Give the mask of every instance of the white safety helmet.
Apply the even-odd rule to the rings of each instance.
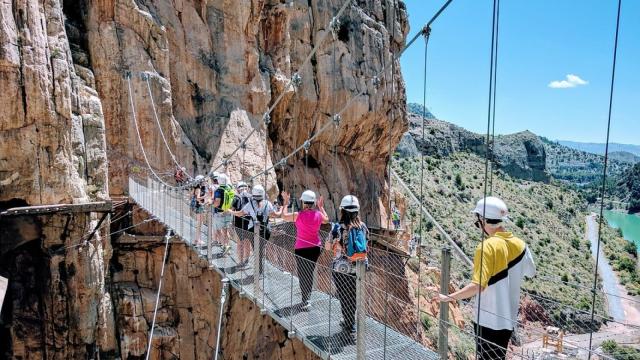
[[[316,193],[311,190],[305,190],[302,194],[300,198],[300,199],[303,203],[307,203],[307,204],[316,202]]]
[[[194,180],[195,180],[195,182],[199,183],[204,180],[205,177],[202,175],[197,175]]]
[[[358,212],[360,208],[359,201],[355,196],[351,195],[347,195],[342,198],[340,205],[340,208],[348,212]]]
[[[236,186],[237,189],[240,190],[242,188],[248,189],[248,187],[247,183],[243,181],[239,181]]]
[[[228,178],[226,174],[219,173],[214,179],[216,180],[219,185],[226,185],[228,182]]]
[[[478,201],[472,213],[476,214],[485,219],[491,220],[495,220],[504,221],[508,219],[508,209],[506,205],[500,198],[489,196]]]
[[[265,190],[262,185],[258,185],[260,184],[253,186],[251,193],[252,193],[252,197],[256,200],[263,200],[265,196]]]

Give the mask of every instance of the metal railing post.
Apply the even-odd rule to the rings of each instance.
[[[179,220],[180,224],[179,223],[180,234],[187,244],[189,243],[187,237],[185,236],[184,229],[184,194],[185,193],[181,192],[178,197],[179,201],[180,212],[180,216]]]
[[[217,360],[219,355],[219,347],[221,335],[222,323],[222,319],[224,310],[224,306],[229,292],[229,279],[226,277],[222,279],[222,289],[220,302],[219,317],[216,342],[215,355],[214,359]]]
[[[449,302],[440,302],[439,326],[438,351],[441,359],[448,359],[448,334],[449,312]],[[443,246],[442,251],[440,289],[441,294],[446,295],[450,294],[449,293],[451,258],[451,248],[448,246]]]
[[[206,216],[206,223],[207,229],[206,233],[207,249],[207,258],[209,266],[210,266],[212,258],[212,235],[213,231],[211,227],[212,225],[212,217],[210,213],[210,212],[205,210],[204,213],[205,218]]]
[[[366,324],[365,295],[366,271],[366,266],[364,261],[360,260],[356,262],[356,341],[356,352],[358,360],[364,360],[366,357],[365,338]]]
[[[254,294],[256,301],[260,308],[264,308],[265,304],[260,304],[259,295],[262,290],[260,287],[260,263],[262,259],[260,258],[263,253],[261,249],[262,244],[260,239],[261,225],[259,221],[254,221],[254,234],[253,238],[254,246],[254,265],[253,274],[254,290]]]

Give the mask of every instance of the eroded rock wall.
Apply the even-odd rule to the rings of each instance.
[[[369,1],[350,4],[340,18],[341,26],[334,42],[327,25],[342,3],[325,0],[303,1],[145,1],[111,0],[89,2],[87,25],[91,61],[105,110],[112,194],[125,194],[127,175],[134,166],[143,166],[143,159],[133,124],[127,78],[131,74],[132,96],[143,143],[152,165],[161,171],[172,170],[174,163],[160,136],[146,82],[139,75],[147,74],[161,125],[178,162],[187,166],[192,176],[220,166],[225,158],[229,160],[227,170],[233,181],[256,173],[293,150],[344,106],[349,98],[363,92],[343,114],[341,127],[325,132],[311,145],[309,169],[305,170],[301,154],[291,159],[287,167],[277,174],[280,188],[314,188],[336,203],[340,195],[350,192],[360,195],[372,220],[376,222],[380,212],[375,196],[382,193],[385,186],[384,164],[389,152],[389,143],[396,144],[406,128],[404,87],[397,62],[392,66],[392,52],[399,52],[408,28],[404,4],[397,2],[395,12],[391,1]],[[271,114],[272,122],[266,130],[262,118],[268,107],[284,92],[283,100]],[[298,92],[286,86],[296,71],[304,79]],[[255,130],[245,149],[229,156],[251,130]],[[303,66],[304,60],[316,44],[320,44],[317,54]],[[379,73],[380,89],[375,90],[370,79]],[[273,171],[268,181],[273,194],[276,183]],[[331,156],[335,145],[339,156]],[[265,138],[268,147],[265,160]]]
[[[152,346],[152,353],[155,358],[211,359],[215,350],[218,321],[220,314],[221,276],[207,265],[207,261],[178,239],[172,239],[169,249]],[[114,244],[113,269],[113,288],[118,336],[122,359],[135,359],[146,354],[153,313],[164,252],[163,238],[158,236],[138,236],[124,235]],[[223,321],[220,350],[224,359],[318,359],[298,340],[288,339],[286,331],[267,315],[261,315],[259,310],[251,300],[242,297],[233,289],[223,310]]]
[[[83,49],[81,32],[66,20],[74,17],[66,12],[63,1],[16,0],[0,2],[0,135],[0,210],[15,206],[78,203],[108,199],[106,144],[102,105]],[[79,247],[98,223],[97,215],[86,213],[6,217],[0,219],[0,274],[9,280],[0,329],[1,358],[89,358],[100,352],[106,355],[116,352],[111,301],[106,286],[107,263],[110,256],[110,244],[104,241],[104,231],[98,231],[89,243]]]

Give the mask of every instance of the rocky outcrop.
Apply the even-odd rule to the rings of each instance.
[[[309,168],[305,169],[302,152],[290,160],[285,168],[277,171],[280,188],[314,188],[336,203],[340,194],[354,191],[364,199],[374,199],[385,188],[384,160],[389,154],[389,143],[397,143],[405,129],[404,86],[397,61],[392,82],[390,57],[401,48],[408,27],[405,6],[399,2],[393,19],[391,1],[372,1],[349,5],[340,19],[341,24],[336,41],[329,34],[323,43],[319,41],[329,31],[327,25],[341,4],[322,0],[308,2],[252,1],[237,2],[221,1],[195,2],[162,0],[151,2],[113,0],[84,4],[87,9],[86,23],[91,62],[104,106],[107,129],[112,194],[124,194],[129,168],[143,161],[132,119],[126,75],[131,74],[133,100],[144,146],[154,167],[165,171],[173,167],[172,160],[159,135],[145,81],[139,77],[143,73],[150,76],[150,82],[160,121],[179,162],[188,165],[192,174],[204,172],[228,159],[227,170],[234,181],[256,173],[299,146],[357,93],[364,91],[343,114],[341,126],[319,136],[309,149]],[[282,93],[283,99],[271,114],[271,123],[267,130],[262,120],[268,108]],[[364,206],[374,219],[380,212],[378,201],[366,200]],[[302,76],[302,84],[297,92],[286,86],[295,72]],[[386,65],[387,69],[376,92],[370,79]],[[251,130],[256,131],[243,150],[230,154]],[[303,66],[303,61],[316,44],[319,49],[313,58]],[[275,173],[270,173],[269,186],[275,191]],[[354,188],[350,179],[368,179]],[[339,156],[331,155],[335,145]]]
[[[2,24],[0,30],[0,91],[3,95],[0,105],[0,201],[20,198],[30,204],[39,204],[86,201],[90,198],[107,198],[107,180],[103,112],[98,94],[93,87],[93,76],[87,68],[74,63],[63,20],[64,16],[61,1],[39,2],[28,0],[1,3]]]
[[[549,181],[549,176],[546,170],[546,154],[544,145],[538,136],[529,131],[525,131],[513,134],[496,136],[494,150],[494,160],[498,167],[505,172],[515,177],[528,180],[541,181]]]
[[[432,156],[443,157],[459,151],[470,151],[483,157],[486,153],[486,137],[442,120],[430,119],[425,120],[424,138],[422,131],[422,116],[415,114],[409,114],[409,133],[411,140],[405,137],[399,145],[398,152],[401,156],[412,156],[414,147],[426,154]],[[536,135],[527,130],[517,133],[506,135],[499,135],[495,136],[494,156],[493,160],[498,168],[512,176],[523,179],[538,181],[548,181],[549,177],[546,167],[546,152],[542,140]]]
[[[83,55],[80,31],[64,18],[72,19],[62,1],[41,1],[20,0],[0,3],[0,90],[3,94],[0,104],[0,210],[15,206],[67,203],[80,203],[108,198],[107,165],[103,111],[92,73]],[[108,356],[116,351],[111,300],[106,284],[110,248],[103,231],[99,231],[86,243],[89,234],[97,224],[97,217],[88,213],[38,215],[0,218],[0,274],[10,279],[0,328],[1,358],[90,358],[99,352]]]
[[[9,279],[9,285],[2,312],[2,327],[0,341],[3,345],[0,354],[4,358],[52,358],[61,359],[94,357],[99,351],[104,357],[115,353],[117,349],[114,333],[115,329],[110,295],[107,289],[107,266],[111,250],[110,246],[99,233],[89,242],[82,244],[88,230],[95,225],[90,216],[85,214],[69,214],[65,215],[30,216],[6,218],[0,218],[0,273]]]
[[[221,276],[207,265],[207,261],[203,259],[187,245],[176,238],[170,242],[152,346],[152,354],[160,358],[199,359],[211,359],[216,348],[217,328],[220,308]],[[125,234],[114,244],[113,269],[113,289],[117,328],[122,359],[135,359],[146,354],[164,250],[164,239],[157,236],[134,236]],[[315,355],[298,340],[288,339],[286,331],[267,315],[262,315],[254,303],[232,290],[224,309],[220,351],[226,359],[317,359]]]

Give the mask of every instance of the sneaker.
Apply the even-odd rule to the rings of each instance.
[[[344,332],[355,333],[356,331],[356,327],[355,323],[351,324],[346,323],[343,319],[340,323],[340,325]]]
[[[310,301],[306,301],[302,306],[301,309],[304,311],[309,311],[311,309],[311,305]]]

